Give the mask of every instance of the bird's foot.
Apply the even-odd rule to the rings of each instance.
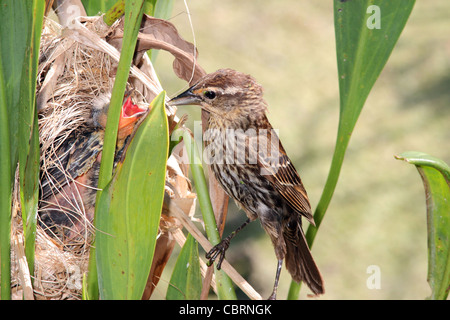
[[[217,270],[221,270],[221,265],[225,257],[225,253],[228,248],[230,244],[230,240],[227,236],[227,238],[223,239],[220,243],[214,246],[205,256],[209,260],[207,264],[209,266],[211,266],[215,261],[218,257],[217,266]]]

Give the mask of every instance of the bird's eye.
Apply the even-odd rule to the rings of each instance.
[[[212,100],[213,99],[217,96],[216,95],[214,91],[205,91],[204,94],[205,97]]]

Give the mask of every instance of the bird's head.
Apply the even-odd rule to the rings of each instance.
[[[119,132],[130,126],[135,124],[138,119],[147,112],[147,109],[132,103],[131,96],[127,93],[125,96],[124,102],[121,111],[119,123]],[[92,126],[104,129],[106,126],[107,117],[110,103],[110,95],[102,95],[98,97],[93,101],[91,113],[92,121]]]
[[[221,69],[213,73],[207,75],[202,78],[194,85],[179,95],[169,101],[169,104],[174,106],[183,105],[199,105],[205,110],[210,112],[211,116],[233,121],[240,117],[247,117],[253,115],[265,114],[266,108],[266,104],[262,97],[263,95],[263,89],[252,76],[230,69]]]

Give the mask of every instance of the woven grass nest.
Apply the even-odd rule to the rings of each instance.
[[[89,107],[95,99],[112,91],[116,71],[120,54],[121,42],[123,35],[123,20],[119,20],[111,26],[105,24],[101,16],[94,17],[78,17],[70,27],[63,27],[54,21],[46,18],[42,32],[36,97],[39,116],[39,129],[41,149],[41,175],[49,167],[58,163],[55,151],[61,143],[89,117]],[[89,220],[85,219],[84,230],[76,239],[65,240],[49,235],[39,224],[37,228],[35,255],[35,275],[29,275],[23,246],[23,231],[16,182],[12,229],[12,291],[14,299],[80,299],[83,274],[87,271],[90,247],[94,229]],[[133,99],[135,104],[147,106],[162,89],[148,56],[144,53],[151,48],[167,50],[175,56],[174,69],[176,75],[190,82],[195,81],[205,73],[195,62],[195,50],[192,44],[183,40],[172,25],[166,21],[145,16],[127,86],[133,90]],[[176,242],[184,242],[180,222],[169,214],[167,208],[163,207],[160,225],[160,234],[146,291],[143,295],[148,298],[153,290]],[[173,152],[168,161],[166,179],[166,197],[183,200],[186,213],[190,212],[196,197],[191,191],[190,184],[186,177],[186,167],[178,160],[181,155]],[[173,109],[166,107],[169,120],[169,132],[179,123]],[[80,216],[85,216],[82,204],[74,197],[74,207],[78,205]]]

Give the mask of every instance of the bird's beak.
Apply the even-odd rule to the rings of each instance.
[[[172,106],[187,105],[199,105],[202,101],[200,97],[193,93],[193,87],[189,88],[189,89],[168,101],[168,104]]]
[[[119,130],[127,126],[132,123],[136,122],[140,116],[141,116],[147,112],[147,109],[144,109],[132,103],[131,98],[129,95],[122,107],[121,114],[119,122]]]

